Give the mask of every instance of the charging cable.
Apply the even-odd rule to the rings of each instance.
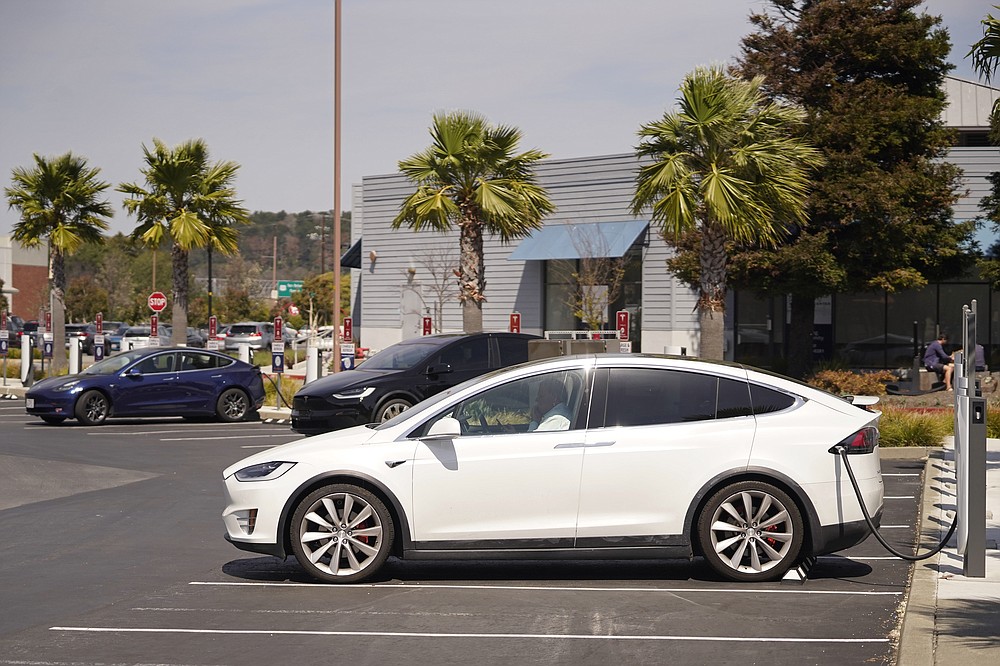
[[[930,551],[922,555],[907,555],[899,552],[887,543],[874,524],[867,509],[859,487],[849,461],[846,447],[839,445],[833,448],[839,454],[845,465],[851,482],[857,496],[865,520],[874,535],[881,545],[890,553],[904,560],[913,562],[925,560],[940,552],[946,545],[954,533],[958,523],[958,512],[956,512],[950,528],[942,541]]]

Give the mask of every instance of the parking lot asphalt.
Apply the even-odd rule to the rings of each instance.
[[[0,615],[0,663],[100,663],[241,664],[327,661],[332,649],[360,665],[402,659],[410,663],[541,662],[593,664],[622,659],[687,663],[885,663],[916,664],[988,663],[1000,659],[995,531],[988,532],[988,579],[962,580],[960,558],[951,547],[938,557],[914,566],[890,556],[872,539],[846,552],[819,558],[805,582],[740,586],[718,580],[699,560],[643,562],[392,563],[384,580],[357,586],[316,585],[293,562],[239,553],[221,539],[221,468],[255,449],[299,438],[282,424],[191,424],[170,420],[130,420],[100,428],[48,427],[23,414],[23,402],[0,402],[0,470],[8,482],[0,485],[0,527],[9,538],[0,548],[0,583],[6,606],[19,611]],[[919,519],[924,543],[943,531],[954,501],[947,447],[924,458],[923,452],[883,450],[887,502],[882,532],[899,549],[915,542]],[[1000,441],[990,440],[988,509],[996,508],[1000,466]]]

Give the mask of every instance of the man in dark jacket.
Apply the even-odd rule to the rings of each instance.
[[[947,391],[952,391],[951,381],[954,365],[952,356],[945,351],[944,346],[948,340],[947,334],[941,333],[936,340],[928,345],[924,355],[923,362],[925,367],[930,371],[936,372],[938,376],[943,378]]]

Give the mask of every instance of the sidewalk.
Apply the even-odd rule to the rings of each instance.
[[[957,554],[955,536],[943,551],[930,559],[915,563],[900,638],[898,664],[902,666],[949,666],[1000,663],[1000,516],[1000,439],[987,439],[986,500],[986,578],[968,578],[963,575],[963,556]],[[921,513],[922,552],[939,542],[950,527],[955,507],[955,473],[953,439],[948,437],[944,449],[932,450],[926,464]]]

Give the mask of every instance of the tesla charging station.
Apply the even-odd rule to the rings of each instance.
[[[985,577],[986,467],[986,404],[975,376],[976,350],[977,301],[973,300],[970,305],[963,306],[962,321],[963,346],[961,351],[956,352],[953,385],[955,389],[955,418],[954,429],[957,488],[957,553],[963,556],[963,574],[968,577]]]

